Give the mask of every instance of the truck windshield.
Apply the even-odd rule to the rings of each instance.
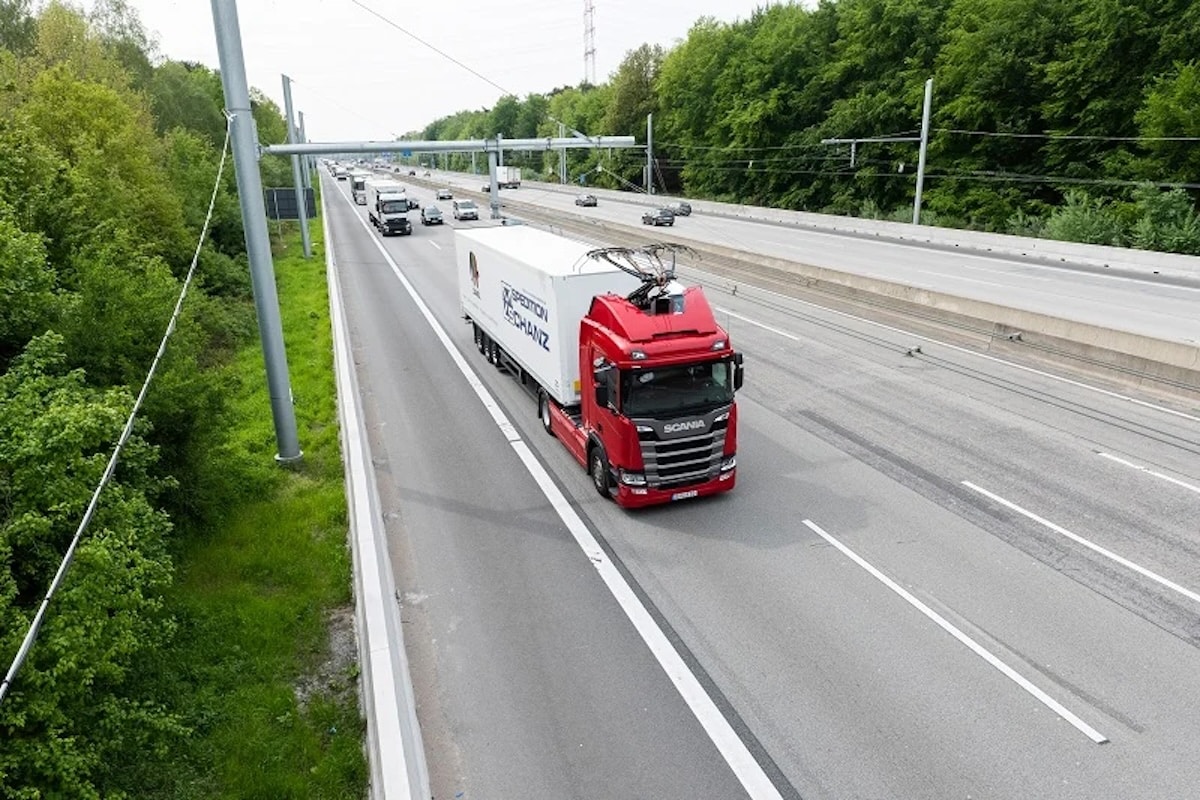
[[[388,214],[406,213],[408,209],[408,205],[407,200],[402,201],[398,200],[390,200],[382,203],[381,213]]]
[[[697,412],[728,404],[733,401],[732,368],[727,360],[721,360],[667,368],[631,370],[623,374],[621,380],[622,412],[629,417],[656,417],[683,412]]]

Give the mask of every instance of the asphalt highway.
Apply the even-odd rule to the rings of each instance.
[[[1200,345],[1200,284],[1105,274],[990,254],[960,252],[914,242],[902,244],[778,224],[730,218],[696,211],[689,217],[677,217],[672,227],[647,228],[649,237],[680,238],[771,256],[986,302],[1001,302],[1007,306],[1166,340]],[[575,206],[575,194],[544,184],[530,183],[517,190],[501,190],[504,203],[529,204],[605,224],[640,225],[646,197],[621,198],[606,192],[594,209]],[[449,173],[435,173],[430,180],[479,192],[482,177]]]
[[[434,796],[473,798],[1139,798],[1192,796],[1200,782],[1200,519],[1200,412],[1103,391],[743,285],[736,296],[698,269],[685,270],[685,280],[703,283],[748,367],[740,404],[738,487],[726,496],[630,513],[595,495],[581,467],[537,423],[533,398],[476,353],[458,307],[451,219],[442,227],[415,226],[414,236],[379,239],[339,182],[323,178],[396,576]],[[669,673],[596,562],[612,563],[689,672],[687,681]],[[1058,297],[1095,297],[1088,304],[1145,304],[1094,278],[1037,272]],[[523,447],[605,553],[591,557],[520,453]],[[442,345],[400,277],[404,277],[495,405],[490,413]],[[1170,330],[1200,339],[1177,288],[1157,286]],[[736,236],[762,242],[753,223],[692,217],[677,226],[733,224]],[[724,721],[715,725],[688,693],[691,679]],[[776,225],[780,248],[806,248]],[[603,202],[594,212],[628,216],[629,210]],[[496,426],[495,411],[511,421],[511,431]],[[547,204],[572,200],[544,191]]]

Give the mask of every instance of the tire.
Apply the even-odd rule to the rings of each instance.
[[[591,475],[594,488],[602,497],[611,498],[611,487],[608,463],[601,447],[598,445],[593,448],[589,457],[589,471]]]
[[[484,353],[484,345],[483,334],[477,323],[472,323],[473,327],[474,339],[475,344],[479,353]]]
[[[552,427],[550,401],[548,395],[544,389],[539,389],[538,396],[538,413],[542,426],[546,433],[553,437],[555,436]]]
[[[501,370],[503,366],[502,349],[497,343],[492,341],[491,362],[497,370]]]

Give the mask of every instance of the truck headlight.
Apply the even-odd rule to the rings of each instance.
[[[720,470],[722,473],[732,471],[736,466],[736,455],[732,455],[724,458],[721,463]]]
[[[631,472],[621,469],[619,473],[620,482],[630,486],[645,486],[647,482],[644,473]]]

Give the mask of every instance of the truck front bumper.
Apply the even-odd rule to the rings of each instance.
[[[632,486],[618,482],[615,497],[617,504],[624,508],[637,508],[718,494],[733,489],[736,482],[736,468],[733,468],[703,483],[682,487],[667,489],[661,489],[642,486]]]

